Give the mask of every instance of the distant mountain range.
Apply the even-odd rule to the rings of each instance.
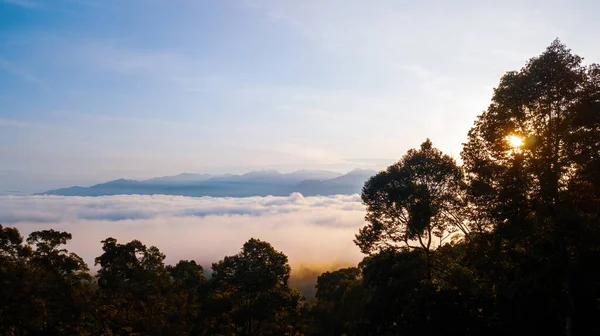
[[[360,193],[365,181],[378,172],[372,170],[356,169],[346,174],[328,171],[322,171],[302,170],[284,174],[272,170],[264,171],[254,171],[241,175],[216,175],[183,173],[179,175],[159,177],[140,181],[136,180],[120,179],[87,187],[77,186],[46,191],[35,195],[89,196],[125,195],[129,194],[146,195],[160,194],[165,195],[176,195],[198,197],[203,196],[224,197],[275,196],[286,196],[294,192],[299,192],[306,196],[345,194],[351,194]]]

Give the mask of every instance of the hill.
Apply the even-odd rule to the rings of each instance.
[[[299,192],[306,196],[345,194],[351,194],[360,193],[365,180],[377,173],[372,170],[361,170],[357,169],[345,174],[326,171],[317,171],[303,170],[285,174],[272,170],[250,172],[240,175],[224,175],[192,174],[186,173],[173,176],[158,177],[140,181],[134,180],[120,179],[87,187],[76,186],[46,191],[36,195],[84,196],[101,196],[134,194],[139,195],[152,195],[157,194],[199,197],[203,196],[222,197],[278,196],[285,196],[295,192]]]

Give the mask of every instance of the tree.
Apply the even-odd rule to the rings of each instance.
[[[212,291],[211,295],[215,306],[219,308],[221,314],[219,318],[222,326],[229,326],[236,335],[276,335],[291,334],[296,327],[292,324],[294,315],[297,315],[302,297],[300,293],[289,287],[288,282],[291,270],[287,257],[283,253],[276,250],[268,243],[252,238],[244,244],[242,250],[234,256],[227,256],[222,260],[212,265],[213,272],[212,279]]]
[[[498,302],[505,302],[505,308],[499,313],[516,328],[523,326],[540,333],[539,324],[553,331],[561,328],[567,336],[591,328],[594,320],[577,313],[581,306],[590,307],[597,298],[588,294],[598,292],[591,283],[599,281],[596,274],[593,279],[583,275],[583,269],[592,269],[599,259],[596,247],[599,243],[598,212],[600,208],[598,182],[600,128],[598,122],[600,83],[597,65],[583,66],[581,57],[574,54],[556,39],[539,57],[533,58],[519,71],[509,72],[503,76],[488,108],[477,120],[461,153],[467,175],[469,203],[480,210],[475,221],[487,223],[491,245],[504,260],[492,260],[500,296]],[[515,313],[515,301],[518,297],[524,299],[520,306],[535,314]],[[507,141],[516,138],[522,138],[522,144]],[[557,320],[547,317],[558,314],[563,317]],[[586,288],[588,295],[579,292],[579,288]]]
[[[431,142],[428,138],[418,150],[412,149],[397,163],[376,175],[366,182],[362,194],[362,200],[367,207],[366,224],[356,236],[355,242],[364,254],[371,254],[375,252],[390,249],[408,248],[421,250],[426,254],[428,269],[430,265],[430,254],[435,244],[439,245],[458,227],[465,231],[460,216],[460,201],[459,196],[463,174],[452,158],[433,147]]]
[[[23,245],[23,238],[17,228],[0,226],[0,334],[12,334],[23,333],[27,323],[28,311],[27,303],[30,298],[30,294],[25,290],[31,286],[29,268],[27,262],[27,258],[32,253],[31,249]]]
[[[16,228],[5,228],[0,225],[0,333],[11,335],[41,334],[46,335],[81,335],[88,311],[88,301],[86,297],[90,278],[86,263],[76,254],[62,248],[71,238],[71,234],[52,230],[34,231],[27,238],[27,245],[23,244],[23,238]]]
[[[149,335],[161,335],[168,332],[166,318],[168,311],[166,296],[170,282],[169,275],[163,261],[165,257],[155,246],[147,247],[137,239],[125,244],[119,244],[115,238],[108,238],[102,241],[104,253],[95,260],[100,267],[96,276],[99,288],[99,313],[105,325],[102,332],[111,332],[119,334],[142,333]]]
[[[181,260],[174,266],[166,266],[172,281],[168,298],[170,305],[175,308],[169,311],[168,319],[171,331],[176,335],[200,335],[206,327],[203,322],[204,318],[202,309],[205,308],[203,304],[206,298],[207,285],[207,281],[204,275],[203,267],[194,261]]]
[[[202,266],[197,264],[194,260],[190,261],[186,260],[181,260],[174,266],[167,266],[167,269],[175,285],[185,288],[193,290],[199,290],[202,286],[206,284],[206,278],[204,275],[204,270]]]
[[[10,227],[3,227],[0,223],[0,262],[13,262],[18,260],[25,256],[29,255],[32,251],[25,246],[23,246],[23,238],[20,233],[16,228]]]
[[[569,136],[575,130],[573,121],[578,120],[580,106],[591,93],[583,89],[589,81],[591,71],[581,65],[582,58],[573,54],[556,39],[541,56],[531,59],[524,68],[519,71],[509,72],[501,78],[500,85],[495,90],[491,105],[479,118],[469,133],[469,140],[461,154],[471,182],[482,184],[473,192],[481,192],[473,199],[485,201],[484,206],[488,206],[490,201],[502,204],[501,190],[509,186],[501,184],[517,161],[521,164],[520,169],[524,175],[524,188],[528,188],[528,199],[535,200],[537,210],[551,216],[560,201],[560,192],[565,189],[570,178],[577,169],[573,165],[571,148],[573,140]],[[524,143],[518,148],[512,148],[507,137],[521,137]],[[490,200],[485,198],[495,196]]]
[[[366,292],[363,286],[361,272],[357,267],[350,267],[331,272],[326,272],[318,277],[316,287],[316,304],[313,309],[313,314],[315,317],[317,324],[316,332],[320,335],[340,335],[349,334],[356,329],[356,327],[364,315]]]
[[[32,285],[29,309],[32,314],[30,321],[31,332],[40,332],[48,335],[69,334],[77,334],[80,328],[86,311],[85,301],[81,300],[87,290],[87,285],[92,278],[88,273],[89,269],[81,257],[61,247],[73,238],[70,233],[57,231],[51,229],[32,232],[27,239],[27,243],[34,248],[28,261],[32,278],[28,280]]]
[[[31,262],[49,271],[55,272],[70,282],[73,283],[91,279],[88,273],[89,269],[81,257],[74,253],[70,253],[67,249],[60,249],[61,246],[67,244],[68,241],[72,239],[72,235],[67,232],[61,232],[50,229],[51,230],[36,231],[31,233],[27,239],[28,244],[35,246],[35,249],[31,257]]]
[[[430,282],[424,283],[423,279],[427,278],[427,270],[420,250],[406,251],[398,251],[394,249],[388,249],[367,257],[360,263],[364,285],[368,292],[368,298],[366,304],[366,322],[361,328],[359,335],[429,335],[431,324],[428,320],[429,303],[427,295],[430,290]]]

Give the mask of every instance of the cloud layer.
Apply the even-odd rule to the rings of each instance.
[[[296,193],[286,197],[217,198],[207,197],[196,198],[158,195],[152,196],[126,195],[90,198],[85,197],[33,196],[0,196],[0,224],[17,227],[25,237],[32,231],[51,228],[73,233],[73,240],[68,244],[68,249],[81,255],[92,269],[94,257],[101,254],[101,240],[111,236],[122,242],[138,239],[147,245],[156,245],[167,257],[166,262],[172,264],[181,259],[194,259],[205,265],[237,252],[251,236],[268,241],[277,249],[288,255],[291,264],[299,269],[309,267],[325,269],[337,265],[354,264],[361,259],[361,254],[352,241],[354,235],[363,224],[364,208],[358,195],[340,195],[328,197],[304,197],[300,194]]]

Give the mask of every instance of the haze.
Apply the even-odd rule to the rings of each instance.
[[[317,276],[324,271],[355,264],[361,260],[361,253],[353,243],[354,235],[363,224],[364,208],[358,196],[305,197],[298,193],[285,197],[217,198],[207,197],[197,198],[160,195],[150,196],[132,195],[93,197],[19,196],[0,196],[0,224],[17,227],[24,236],[36,230],[53,229],[73,233],[73,239],[66,247],[81,256],[94,272],[97,268],[93,259],[102,254],[101,241],[111,236],[124,243],[137,239],[148,245],[156,245],[167,257],[165,263],[175,264],[182,259],[192,259],[210,269],[210,265],[228,255],[236,254],[250,236],[268,241],[288,255],[293,269],[292,283],[308,295],[312,295]]]
[[[592,59],[600,59],[598,4],[594,1],[452,1],[376,1],[187,1],[3,0],[0,4],[0,181],[6,189],[24,189],[33,192],[77,184],[90,184],[118,178],[145,178],[189,172],[240,173],[255,169],[277,169],[283,172],[306,168],[345,171],[355,168],[383,168],[429,136],[438,147],[457,158],[468,128],[489,102],[493,88],[504,71],[520,68],[529,57],[538,54],[557,36],[578,53]]]

